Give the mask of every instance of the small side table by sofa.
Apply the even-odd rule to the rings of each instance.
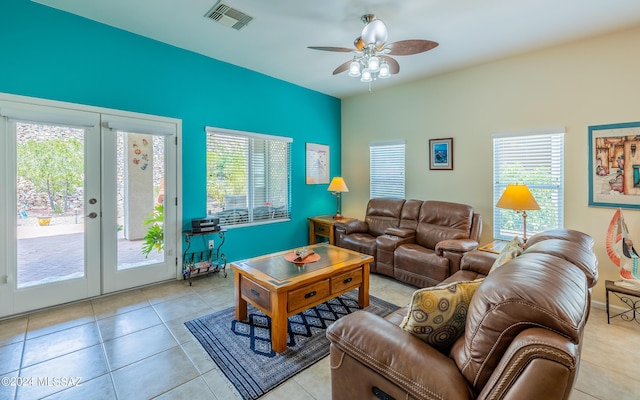
[[[317,243],[317,236],[328,238],[329,244],[335,245],[335,233],[334,226],[336,222],[348,222],[353,218],[343,217],[340,219],[334,219],[332,215],[325,215],[323,216],[309,217],[309,244],[313,244]]]
[[[492,253],[496,254],[500,254],[500,253],[509,242],[505,240],[497,239],[496,239],[492,242],[479,247],[478,250]]]
[[[610,323],[610,319],[619,316],[626,321],[635,321],[640,324],[640,291],[626,288],[621,286],[615,285],[614,281],[607,280],[605,281],[606,297],[606,304],[608,324]],[[627,309],[620,313],[610,316],[610,311],[609,294],[611,292],[627,306]],[[631,299],[630,297],[637,299],[638,300]]]

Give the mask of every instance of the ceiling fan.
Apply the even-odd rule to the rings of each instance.
[[[349,52],[354,53],[354,58],[340,65],[333,72],[333,76],[349,70],[348,75],[352,77],[360,77],[362,82],[370,82],[378,78],[382,79],[389,78],[391,74],[397,74],[400,69],[399,63],[390,55],[399,56],[418,54],[432,49],[438,46],[437,42],[417,39],[399,41],[387,44],[388,32],[385,23],[373,14],[365,14],[360,18],[365,25],[360,36],[354,40],[354,48],[315,46],[309,46],[310,49],[337,52]]]

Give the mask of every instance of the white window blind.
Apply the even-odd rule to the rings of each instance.
[[[405,142],[393,141],[395,142],[378,142],[370,143],[370,198],[405,198]]]
[[[526,184],[539,205],[541,210],[527,211],[527,236],[550,229],[563,227],[564,205],[564,128],[554,128],[536,131],[498,133],[493,135],[494,167],[493,175],[494,181],[493,203],[494,207],[494,239],[510,239],[517,235],[522,239],[523,227],[523,219],[521,214],[511,210],[499,208],[495,206],[508,184],[517,183]]]
[[[207,128],[207,204],[208,214],[219,217],[221,225],[226,226],[286,220],[290,218],[291,193],[290,148],[292,139],[288,138],[212,128]]]

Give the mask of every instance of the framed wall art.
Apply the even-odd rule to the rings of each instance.
[[[453,170],[453,138],[443,138],[439,139],[429,139],[429,170]]]
[[[640,122],[631,122],[605,125],[589,126],[589,206],[640,209]]]
[[[306,184],[328,184],[330,175],[330,150],[329,146],[325,145],[310,143],[306,143]]]

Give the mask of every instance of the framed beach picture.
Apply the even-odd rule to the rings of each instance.
[[[440,139],[429,139],[429,170],[453,170],[453,138],[444,138]]]
[[[306,143],[306,184],[328,184],[330,175],[330,149],[328,145],[324,145],[311,143]]]
[[[589,206],[640,209],[640,122],[631,122],[605,125],[589,126]]]

